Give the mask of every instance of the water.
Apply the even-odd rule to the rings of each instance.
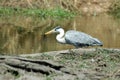
[[[92,36],[97,38],[103,42],[105,48],[120,48],[120,29],[119,24],[120,26],[120,22],[119,20],[115,20],[112,16],[106,15],[101,15],[99,16],[92,16],[77,17],[73,19],[70,20],[66,19],[62,20],[54,19],[42,19],[34,17],[20,16],[9,16],[1,17],[0,20],[0,52],[3,53],[13,53],[17,54],[22,53],[32,53],[45,52],[49,51],[62,50],[74,48],[74,46],[69,45],[65,44],[61,44],[57,42],[55,38],[56,34],[52,34],[45,37],[43,34],[48,31],[55,27],[57,25],[61,25],[65,30],[66,31],[72,29],[84,32]]]

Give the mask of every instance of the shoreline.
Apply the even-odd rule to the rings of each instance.
[[[25,57],[30,56],[28,57],[32,56],[30,57],[40,56],[42,54],[55,55],[59,55],[57,54],[63,53],[61,54],[68,53],[69,54],[70,53],[69,50],[68,48],[68,50],[64,50],[54,51],[43,52],[39,53],[25,54],[21,54],[18,56]],[[77,53],[81,54],[81,55],[85,52],[93,52],[97,50],[97,49],[93,48],[87,49],[80,48],[78,49],[70,49],[74,51],[74,50],[78,52]],[[98,49],[109,50],[120,51],[120,49],[114,48],[98,48]]]

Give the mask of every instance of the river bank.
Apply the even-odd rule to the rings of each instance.
[[[62,9],[68,12],[73,12],[71,13],[75,12],[80,15],[91,15],[95,16],[101,14],[101,13],[105,13],[111,10],[111,7],[113,10],[115,6],[113,5],[119,2],[112,0],[65,0],[67,1],[61,0],[57,0],[59,1],[52,0],[48,1],[44,0],[38,1],[40,0],[18,0],[20,1],[16,0],[12,0],[8,1],[8,0],[3,1],[1,0],[0,2],[0,6],[3,7],[10,7],[17,12],[17,11],[21,11],[21,8],[32,9],[33,9],[33,15],[35,11],[36,13],[36,9],[42,10],[41,9],[46,11],[47,10],[49,9],[49,11],[56,9],[54,8]],[[31,12],[30,10],[29,13]]]
[[[108,49],[100,48],[96,49],[92,48],[94,49],[77,49],[69,52],[68,50],[62,51],[56,51],[43,53],[39,54],[40,53],[34,54],[26,54],[15,56],[11,56],[1,55],[0,60],[0,71],[1,69],[0,75],[0,79],[3,80],[25,80],[82,80],[80,79],[89,80],[110,80],[114,79],[115,80],[119,80],[120,78],[120,67],[119,69],[120,63],[120,50],[118,49]]]

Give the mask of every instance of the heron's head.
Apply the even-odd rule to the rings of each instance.
[[[58,26],[53,29],[45,33],[45,35],[53,33],[59,33],[62,28],[63,27]]]

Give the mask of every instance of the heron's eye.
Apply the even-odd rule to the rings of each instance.
[[[58,29],[55,29],[56,32]]]

